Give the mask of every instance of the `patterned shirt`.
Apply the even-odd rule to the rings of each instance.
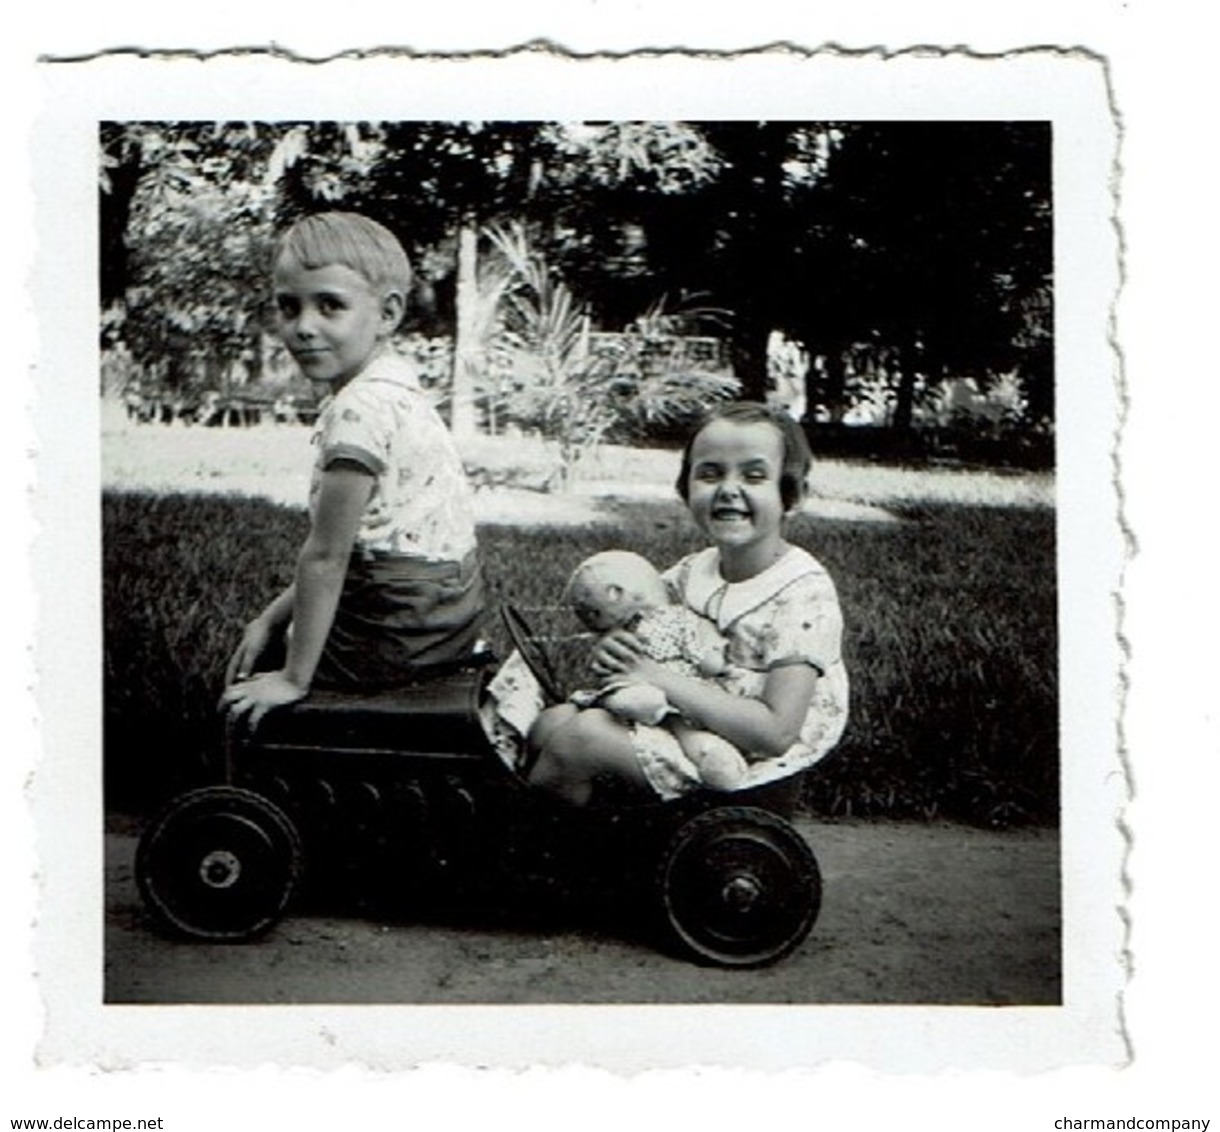
[[[402,358],[389,350],[379,356],[324,405],[312,437],[317,450],[310,492],[310,511],[314,511],[323,473],[335,460],[353,461],[375,477],[375,486],[360,523],[352,552],[363,557],[405,557],[434,561],[459,562],[476,547],[475,526],[470,485],[448,429],[419,386],[411,366]]]
[[[833,580],[817,560],[800,548],[792,547],[778,562],[758,575],[737,583],[725,582],[720,573],[719,551],[713,547],[686,557],[664,574],[667,584],[688,607],[712,620],[727,641],[728,673],[720,683],[728,690],[744,696],[759,696],[769,671],[784,664],[803,663],[812,666],[820,675],[796,745],[782,756],[751,765],[747,785],[783,777],[818,760],[839,741],[847,722],[849,683],[841,652],[843,620]]]

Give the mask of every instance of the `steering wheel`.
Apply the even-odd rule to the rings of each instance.
[[[561,702],[564,698],[560,689],[560,683],[549,657],[538,643],[527,621],[516,607],[504,602],[500,608],[502,618],[513,646],[521,655],[527,666],[538,681],[547,699],[553,703]]]

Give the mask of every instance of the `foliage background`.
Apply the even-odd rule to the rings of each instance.
[[[139,376],[180,396],[285,378],[269,338],[262,280],[275,230],[303,213],[337,207],[366,211],[399,235],[417,268],[418,284],[406,331],[422,342],[449,341],[451,374],[439,387],[458,434],[514,420],[581,444],[605,435],[630,404],[645,403],[644,429],[673,430],[671,402],[725,395],[715,379],[732,374],[746,396],[781,395],[833,448],[850,422],[852,443],[892,452],[954,454],[979,433],[992,443],[967,445],[969,458],[1050,464],[1054,415],[1050,130],[1046,122],[746,122],[125,122],[102,123],[99,193],[104,344],[127,349]],[[659,334],[717,334],[727,347],[721,373],[675,361],[657,387],[642,360]],[[627,364],[600,366],[582,342],[589,330],[628,332]],[[595,390],[596,420],[575,421],[570,406],[587,403]]]

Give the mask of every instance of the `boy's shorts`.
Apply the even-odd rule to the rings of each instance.
[[[351,558],[332,627],[315,674],[315,687],[370,690],[391,687],[468,658],[475,650],[484,611],[484,588],[477,554],[472,552],[461,562],[437,562],[386,556]]]

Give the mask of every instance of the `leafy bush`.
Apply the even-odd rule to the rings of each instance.
[[[1058,811],[1058,718],[1054,519],[1052,511],[939,505],[908,512],[900,524],[833,523],[802,518],[793,523],[792,539],[816,553],[837,580],[847,622],[846,657],[854,687],[851,722],[839,749],[807,777],[807,802],[823,815],[949,818],[983,824],[1054,822]],[[242,624],[286,581],[305,528],[304,514],[255,499],[110,493],[104,500],[105,781],[110,806],[138,810],[207,773],[221,739],[214,709],[224,664]],[[624,511],[621,525],[543,528],[487,526],[480,533],[493,593],[524,608],[546,638],[568,638],[579,628],[569,614],[554,607],[563,583],[576,561],[597,550],[622,545],[665,565],[702,544],[677,504],[636,504]],[[568,684],[579,682],[586,641],[549,641]],[[500,653],[506,650],[503,629],[491,620],[488,633]]]
[[[988,429],[954,423],[945,426],[897,429],[881,426],[815,423],[805,425],[812,446],[819,456],[916,466],[934,463],[949,465],[1049,471],[1055,468],[1055,435],[1048,423],[1020,428],[999,427]]]
[[[741,386],[727,366],[704,366],[686,354],[684,336],[709,325],[720,326],[726,314],[687,295],[671,306],[664,299],[654,304],[621,333],[592,335],[590,315],[533,242],[524,224],[485,229],[496,255],[484,264],[477,324],[482,326],[489,384],[497,393],[489,403],[489,415],[558,440],[560,482],[569,485],[579,462],[606,440],[631,440],[652,431],[686,427],[707,405],[733,397]]]

